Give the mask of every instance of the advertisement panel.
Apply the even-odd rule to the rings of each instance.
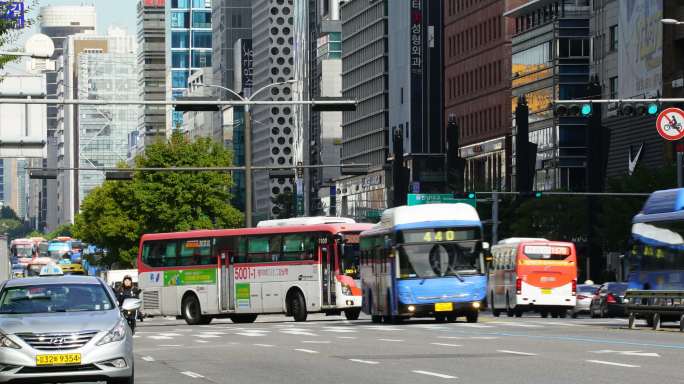
[[[618,49],[619,71],[619,87],[618,92],[620,98],[650,98],[662,93],[662,26],[661,21],[663,14],[663,0],[625,0],[619,2],[619,45]]]
[[[193,270],[180,270],[164,271],[164,286],[198,285],[205,284],[216,284],[216,269],[195,269]]]

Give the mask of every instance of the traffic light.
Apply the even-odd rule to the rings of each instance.
[[[594,109],[592,103],[574,103],[572,104],[558,104],[555,109],[556,116],[561,117],[588,117],[592,115]]]
[[[659,104],[654,102],[652,103],[640,103],[624,102],[620,104],[618,110],[618,114],[624,116],[656,116],[659,112],[661,108]]]
[[[527,198],[531,198],[540,199],[543,197],[543,192],[541,191],[522,191],[517,194],[521,197]]]

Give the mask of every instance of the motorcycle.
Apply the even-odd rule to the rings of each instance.
[[[121,308],[122,314],[126,320],[133,334],[135,333],[136,321],[137,315],[142,303],[142,301],[138,298],[126,298],[123,302]]]

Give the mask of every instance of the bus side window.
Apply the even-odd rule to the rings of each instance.
[[[283,254],[282,256],[283,248],[283,237],[279,235],[272,235],[269,245],[270,251],[270,261],[273,262],[283,261]]]
[[[162,261],[163,266],[172,267],[180,265],[179,262],[177,252],[177,241],[173,240],[165,241],[165,246],[163,252],[163,263]]]
[[[270,238],[267,236],[254,236],[248,238],[248,262],[253,263],[262,263],[271,261],[269,248],[270,242]]]

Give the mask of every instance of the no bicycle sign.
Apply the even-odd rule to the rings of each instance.
[[[659,114],[656,124],[658,133],[665,139],[671,141],[676,141],[682,139],[684,136],[684,111],[678,108],[667,108]]]

